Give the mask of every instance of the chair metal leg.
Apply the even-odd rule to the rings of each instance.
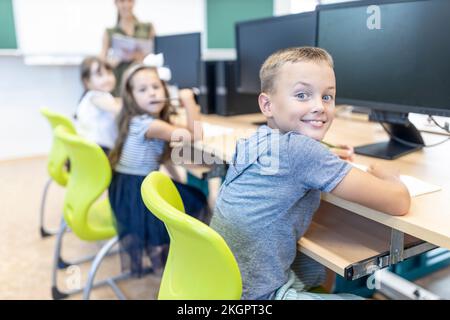
[[[45,185],[41,201],[40,212],[40,233],[42,238],[43,238],[57,234],[58,231],[54,231],[46,230],[44,226],[45,205],[46,203],[47,198],[48,190],[52,182],[52,178],[49,178]]]
[[[88,297],[92,288],[94,288],[106,285],[110,285],[120,300],[125,298],[123,294],[115,284],[116,281],[127,279],[131,277],[131,273],[126,273],[95,283],[93,281],[97,270],[104,257],[109,255],[112,247],[118,242],[118,238],[116,237],[106,243],[95,257],[89,276],[88,282],[90,287],[89,286]],[[63,236],[67,229],[67,226],[63,218],[57,235],[55,247],[53,268],[52,273],[52,286],[51,290],[53,299],[56,300],[64,299],[71,295],[80,293],[86,290],[86,286],[81,288],[67,291],[61,291],[57,285],[57,279],[58,265],[60,261],[60,256]]]
[[[52,271],[52,295],[53,299],[57,300],[66,298],[69,295],[65,293],[60,291],[57,286],[57,274],[59,267],[61,257],[60,256],[61,252],[61,248],[63,236],[67,228],[67,226],[63,218],[61,220],[60,228],[58,232],[55,245],[54,258],[53,266]]]
[[[100,281],[93,284],[91,288],[96,288],[107,285],[111,286],[113,290],[117,296],[120,300],[124,300],[126,299],[122,292],[120,290],[116,285],[115,282],[118,281],[127,279],[131,278],[131,274],[129,273],[124,273],[117,276]],[[69,296],[80,293],[84,292],[84,291],[86,287],[82,287],[82,288],[62,292],[57,289],[56,291],[52,290],[52,294],[54,292],[58,293],[57,294],[55,299],[55,295],[53,295],[53,299],[57,300],[66,298]]]
[[[63,269],[67,268],[72,265],[79,265],[94,260],[97,254],[92,254],[94,255],[87,255],[76,260],[67,261],[60,257],[58,267],[59,269]],[[108,256],[117,254],[121,251],[118,249],[114,250],[113,250],[107,253],[107,257]]]
[[[388,298],[398,300],[441,300],[441,297],[421,287],[414,283],[409,281],[390,271],[386,269],[377,271],[374,275],[375,284],[379,287],[375,288]]]
[[[61,270],[61,269],[65,269],[73,265],[77,265],[85,263],[94,260],[97,254],[89,255],[76,259],[78,260],[70,261],[66,261],[62,256],[62,243],[64,234],[72,230],[66,226],[65,222],[63,217],[61,222],[64,222],[65,227],[57,233],[58,235],[57,244],[59,247],[58,249],[59,255],[57,258],[57,268]],[[117,254],[120,250],[119,249],[115,250],[114,250],[107,253],[108,256],[111,255]],[[59,233],[62,232],[62,234]]]
[[[92,290],[94,279],[97,271],[102,261],[115,244],[119,242],[118,235],[107,242],[101,249],[96,256],[92,264],[88,277],[86,285],[84,290],[83,297],[84,300],[89,300],[91,290]],[[120,300],[125,298],[119,288],[117,287],[112,279],[107,279],[108,283],[112,288]]]
[[[106,280],[108,284],[112,289],[120,301],[121,300],[126,300],[126,298],[123,293],[118,287],[115,282],[116,281],[110,278]],[[88,300],[90,292],[88,293],[88,297],[85,299],[83,300]]]

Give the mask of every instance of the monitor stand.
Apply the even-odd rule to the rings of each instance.
[[[420,133],[417,129],[408,119],[408,113],[390,112],[372,110],[368,120],[381,122],[392,135],[399,139],[391,138],[389,141],[356,147],[354,152],[357,154],[384,159],[388,160],[392,160],[415,151],[419,150],[424,146],[424,142]]]

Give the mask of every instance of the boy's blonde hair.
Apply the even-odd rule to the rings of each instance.
[[[261,67],[259,75],[261,84],[261,92],[273,93],[275,88],[275,81],[279,71],[283,65],[289,62],[294,63],[301,61],[324,62],[334,69],[334,65],[332,57],[326,50],[315,47],[293,47],[291,48],[282,49],[274,53],[267,58]]]

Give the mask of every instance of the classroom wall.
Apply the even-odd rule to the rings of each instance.
[[[105,27],[115,22],[116,14],[112,0],[0,0],[0,25],[5,24],[6,9],[9,9],[10,27],[14,21],[16,28],[10,29],[8,36],[12,40],[11,32],[15,32],[19,48],[23,53],[1,50],[5,43],[5,28],[0,28],[0,67],[2,78],[0,82],[0,159],[34,155],[47,153],[51,143],[51,137],[47,125],[38,112],[39,107],[47,106],[67,115],[72,115],[82,91],[79,75],[79,67],[70,63],[26,65],[24,57],[31,61],[26,53],[37,54],[63,56],[73,52],[68,49],[89,33],[89,37],[77,52],[97,53],[101,44],[101,34]],[[287,14],[298,9],[294,2],[309,1],[313,0],[217,0],[137,0],[136,13],[140,19],[151,21],[155,24],[158,35],[202,31],[211,38],[207,48],[207,38],[203,41],[204,49],[233,47],[234,29],[230,19],[245,20],[265,16]],[[221,13],[229,18],[226,23],[207,24],[206,11],[218,17]],[[83,19],[92,20],[89,28],[80,26],[78,20],[87,5],[96,10],[91,10],[87,18],[83,13]],[[212,58],[234,57],[232,49],[226,49],[227,52],[219,52]],[[231,12],[226,12],[221,10],[239,11],[238,3],[243,5],[244,16]],[[54,28],[56,20],[65,23],[62,28]],[[93,18],[98,18],[101,23],[92,24]],[[101,15],[97,8],[108,8]],[[71,19],[62,19],[70,12]],[[338,0],[322,0],[322,2],[335,2]],[[14,49],[14,43],[6,45]],[[262,6],[253,11],[256,5]],[[14,8],[14,16],[10,12]]]
[[[275,16],[305,12],[315,10],[316,6],[320,4],[329,4],[341,2],[359,1],[361,0],[274,0],[274,14]]]
[[[207,47],[212,49],[219,48],[234,48],[235,46],[234,24],[239,21],[243,21],[265,17],[269,17],[273,15],[273,0],[225,0],[206,0],[207,34]]]
[[[12,0],[0,0],[0,49],[17,49],[17,44],[15,30],[13,11],[12,4]]]
[[[82,92],[81,84],[78,80],[78,66],[26,66],[21,56],[0,56],[0,70],[2,70],[2,81],[0,81],[0,159],[5,159],[46,154],[51,146],[51,135],[49,127],[38,111],[40,107],[47,106],[68,116],[72,115]]]
[[[37,54],[52,55],[65,54],[75,55],[96,54],[101,50],[101,40],[105,28],[113,26],[116,22],[117,12],[113,0],[14,0],[14,14],[16,22],[16,31],[20,49],[25,54]],[[167,34],[193,32],[200,32],[204,30],[204,0],[136,0],[135,15],[142,21],[152,21],[158,34],[163,35]]]
[[[297,13],[309,11],[313,11],[318,4],[319,4],[319,0],[274,0],[274,15],[276,16]]]
[[[1,0],[0,5],[4,5],[5,1],[13,2],[16,21],[17,37],[21,53],[0,50],[0,67],[2,79],[0,83],[0,159],[47,154],[51,144],[51,136],[47,125],[38,112],[39,107],[46,106],[67,115],[72,115],[82,92],[82,88],[79,77],[79,66],[72,63],[78,59],[64,59],[65,55],[96,54],[100,51],[102,33],[105,27],[113,24],[117,18],[113,0]],[[153,21],[158,35],[168,34],[204,31],[204,0],[136,0],[136,14],[141,20]],[[84,19],[91,20],[90,26],[80,24],[78,19],[82,16]],[[93,8],[86,17],[83,13],[86,6]],[[92,24],[93,18],[98,18],[98,24]],[[101,14],[98,8],[108,8]],[[25,62],[35,64],[26,66]],[[57,22],[60,28],[54,27]]]

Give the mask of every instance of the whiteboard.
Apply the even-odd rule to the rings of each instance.
[[[24,55],[43,55],[52,56],[65,55],[74,56],[95,55],[100,53],[103,34],[106,28],[114,26],[116,22],[117,12],[113,0],[13,0],[17,38],[19,48]],[[153,22],[157,35],[162,35],[193,32],[202,32],[205,28],[205,0],[137,0],[134,12],[138,19],[143,22]]]

